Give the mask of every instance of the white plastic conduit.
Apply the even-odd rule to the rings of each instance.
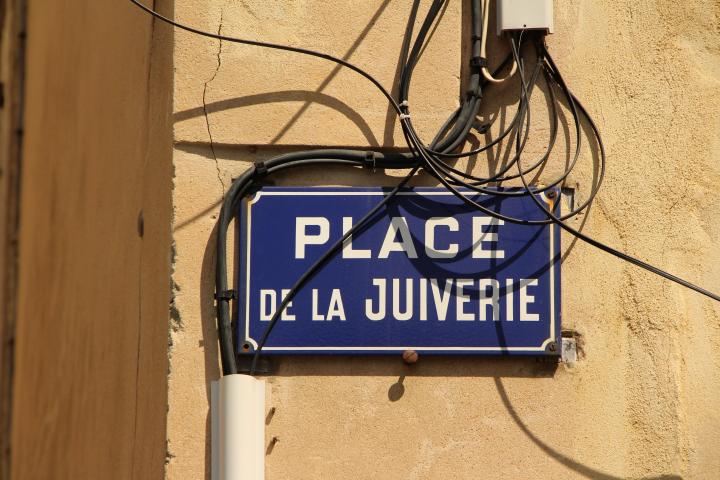
[[[212,480],[264,480],[265,438],[265,381],[248,375],[224,375],[220,380],[212,383],[211,388],[212,465]]]

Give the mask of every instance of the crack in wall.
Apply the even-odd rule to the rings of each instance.
[[[214,81],[222,65],[222,61],[221,58],[223,45],[222,40],[218,40],[218,50],[216,55],[217,61],[217,66],[211,78],[204,83],[202,98],[203,110],[206,127],[208,134],[211,152],[214,160],[217,173],[217,177],[222,189],[222,197],[225,198],[226,187],[222,177],[213,139],[208,113],[206,99],[209,84]],[[217,34],[221,35],[223,24],[224,11],[221,7],[219,24]]]

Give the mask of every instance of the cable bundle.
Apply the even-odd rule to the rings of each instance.
[[[598,128],[585,108],[569,89],[545,45],[543,34],[531,31],[519,31],[508,37],[511,52],[494,71],[490,71],[485,57],[486,51],[489,0],[471,0],[471,50],[468,89],[460,107],[451,115],[428,146],[422,142],[412,122],[409,97],[411,79],[432,28],[448,0],[433,0],[412,45],[406,39],[401,57],[404,63],[401,73],[398,99],[394,98],[375,78],[357,66],[333,56],[311,50],[214,34],[176,23],[134,0],[130,1],[160,20],[195,34],[230,42],[294,52],[321,58],[349,68],[367,79],[384,95],[397,114],[408,148],[407,152],[386,152],[343,149],[320,149],[286,154],[255,165],[234,181],[224,200],[218,220],[216,255],[216,289],[218,329],[223,374],[228,375],[238,372],[229,302],[236,297],[235,291],[228,288],[226,257],[228,228],[238,211],[242,199],[251,192],[259,180],[290,168],[323,165],[337,165],[373,169],[408,169],[408,173],[381,201],[338,240],[296,281],[272,317],[254,353],[250,373],[254,374],[263,347],[285,308],[298,292],[341,248],[345,241],[364,227],[422,169],[470,207],[506,222],[524,225],[544,225],[553,223],[577,238],[615,256],[718,301],[719,296],[591,238],[568,225],[566,221],[587,209],[596,197],[604,178],[606,158],[604,146]],[[517,75],[518,107],[508,127],[483,146],[467,152],[461,152],[476,122],[485,89],[506,81]],[[538,196],[546,191],[563,185],[578,163],[583,137],[582,121],[586,122],[598,151],[598,159],[588,197],[569,212],[550,211]],[[529,135],[531,114],[530,99],[542,76],[550,102],[549,114],[550,134],[545,153],[528,165],[522,162]],[[559,110],[562,104],[566,105],[573,119],[574,136],[573,153],[563,172],[542,186],[537,186],[527,175],[542,173],[555,146],[559,121]],[[462,193],[467,190],[498,197],[511,196],[529,196],[546,215],[543,221],[509,217],[475,202]],[[496,172],[485,177],[479,177],[455,168],[450,161],[476,155],[499,145],[506,138],[513,147],[513,156]],[[523,189],[497,189],[503,182],[520,179]],[[412,38],[417,5],[411,12],[405,39]],[[503,79],[496,77],[509,67],[509,71]],[[484,131],[492,125],[484,125]]]

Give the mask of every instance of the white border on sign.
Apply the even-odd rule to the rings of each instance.
[[[550,313],[551,317],[549,337],[538,347],[434,347],[412,346],[380,347],[263,347],[264,351],[301,351],[403,351],[407,350],[426,351],[489,352],[493,351],[502,352],[511,351],[534,352],[541,352],[546,350],[548,344],[555,340],[557,318],[555,300],[555,264],[553,258],[556,224],[550,223],[550,246],[549,251],[550,271]],[[314,191],[258,191],[247,204],[246,239],[246,301],[245,342],[250,343],[256,350],[259,344],[249,336],[250,320],[250,283],[251,216],[252,205],[258,203],[261,197],[266,196],[369,196],[384,196],[386,192],[379,191],[357,192],[312,190]],[[454,196],[452,192],[432,191],[401,191],[396,195],[408,196],[412,195],[431,196]],[[552,211],[553,203],[543,192],[540,196]],[[477,195],[477,192],[461,192],[464,196]]]

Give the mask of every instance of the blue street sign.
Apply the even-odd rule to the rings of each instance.
[[[428,354],[558,355],[560,334],[560,234],[558,226],[525,226],[499,221],[470,207],[443,188],[415,188],[402,191],[373,219],[371,225],[353,237],[295,297],[273,330],[262,352],[269,354],[333,353],[338,354],[386,354],[412,350]],[[309,266],[389,192],[383,188],[287,188],[265,187],[242,204],[239,213],[237,251],[237,286],[239,294],[237,313],[238,352],[252,353],[287,291]],[[546,217],[529,197],[492,197],[467,191],[463,194],[502,214],[518,218],[541,220]],[[552,208],[552,201],[543,195],[544,203]]]

